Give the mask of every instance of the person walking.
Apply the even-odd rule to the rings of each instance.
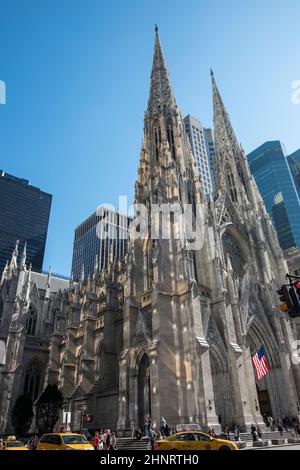
[[[107,433],[107,430],[105,430],[102,437],[103,441],[103,448],[105,451],[106,447]]]
[[[106,449],[109,450],[110,448],[111,437],[111,433],[110,430],[107,430],[106,443]]]
[[[103,440],[103,433],[102,430],[99,434],[99,439],[98,448],[96,449],[100,450],[103,450],[103,445],[104,447]]]
[[[251,432],[253,440],[253,442],[255,442],[259,440],[256,428],[253,423],[251,427]]]
[[[240,441],[240,433],[239,429],[237,425],[234,425],[234,437],[235,441]]]
[[[154,430],[152,428],[150,431],[150,435],[151,449],[153,452],[154,448],[154,443],[156,438],[156,434]]]
[[[116,436],[114,432],[111,432],[110,435],[110,443],[109,450],[116,450],[117,446],[117,440]]]
[[[256,423],[257,432],[258,436],[258,439],[261,440],[262,438],[262,431],[259,425]]]
[[[94,450],[98,450],[99,440],[99,433],[97,432],[95,432],[92,442],[92,444],[94,448]]]

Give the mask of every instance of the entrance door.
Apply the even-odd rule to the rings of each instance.
[[[269,390],[257,390],[260,409],[261,415],[263,415],[272,416],[272,412],[269,394],[268,391]]]

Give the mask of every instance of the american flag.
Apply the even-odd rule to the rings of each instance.
[[[258,379],[260,380],[270,371],[270,367],[267,360],[265,353],[264,347],[262,345],[260,348],[252,358],[256,371]]]

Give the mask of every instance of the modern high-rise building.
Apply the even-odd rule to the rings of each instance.
[[[188,136],[197,165],[204,193],[206,195],[213,191],[215,184],[215,178],[213,164],[215,153],[212,131],[210,128],[204,128],[200,121],[188,114],[184,119],[185,128]]]
[[[265,204],[266,208],[272,219],[275,227],[277,231],[280,245],[285,250],[293,246],[300,247],[300,205],[299,196],[295,186],[284,150],[280,141],[267,141],[248,155],[248,160],[250,168]]]
[[[32,265],[32,269],[39,273],[42,269],[48,226],[52,199],[51,195],[31,185],[28,180],[15,177],[0,170],[0,272],[2,272],[7,261],[9,259],[18,239],[21,250],[24,245],[27,241],[27,263]]]
[[[298,194],[298,195],[300,199],[300,149],[298,149],[298,150],[294,152],[287,157],[287,159],[290,169]]]
[[[94,271],[100,272],[106,269],[110,261],[123,258],[127,251],[128,247],[129,226],[131,221],[130,217],[104,207],[101,207],[75,229],[72,266],[72,273],[74,280],[78,280],[83,277],[86,278],[93,275]]]

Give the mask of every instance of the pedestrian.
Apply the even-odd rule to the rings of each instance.
[[[97,450],[103,450],[103,445],[104,447],[103,440],[103,433],[102,430],[99,434],[99,441]]]
[[[215,438],[216,438],[216,434],[214,429],[212,429],[211,436]]]
[[[252,423],[251,430],[251,432],[253,440],[253,442],[255,442],[259,440],[256,428]]]
[[[156,438],[156,434],[154,430],[152,428],[150,431],[150,435],[151,449],[153,452],[154,448],[154,443]]]
[[[94,450],[98,450],[99,440],[99,436],[98,432],[95,432],[92,442],[92,444],[94,448]]]
[[[222,417],[220,413],[218,416],[218,421],[220,425],[221,431],[223,431],[224,430],[222,424]]]
[[[235,441],[240,441],[240,433],[239,429],[237,425],[234,425],[234,435]]]
[[[142,432],[141,432],[140,428],[135,431],[136,438],[137,440],[141,440],[142,436]]]
[[[106,447],[107,433],[107,430],[105,430],[102,437],[103,441],[103,448],[105,451]]]
[[[116,436],[114,432],[111,432],[110,435],[110,441],[109,450],[116,450],[117,446],[117,441]]]
[[[107,430],[106,443],[106,449],[109,450],[110,448],[111,435],[110,430]]]
[[[259,425],[256,423],[256,426],[258,438],[260,441],[262,438],[262,431]]]
[[[3,450],[4,448],[4,443],[3,438],[0,438],[0,450]]]
[[[172,435],[176,433],[176,428],[173,426],[172,425],[171,432]]]
[[[281,437],[283,434],[283,427],[281,423],[279,421],[278,428],[278,432],[279,430]]]

